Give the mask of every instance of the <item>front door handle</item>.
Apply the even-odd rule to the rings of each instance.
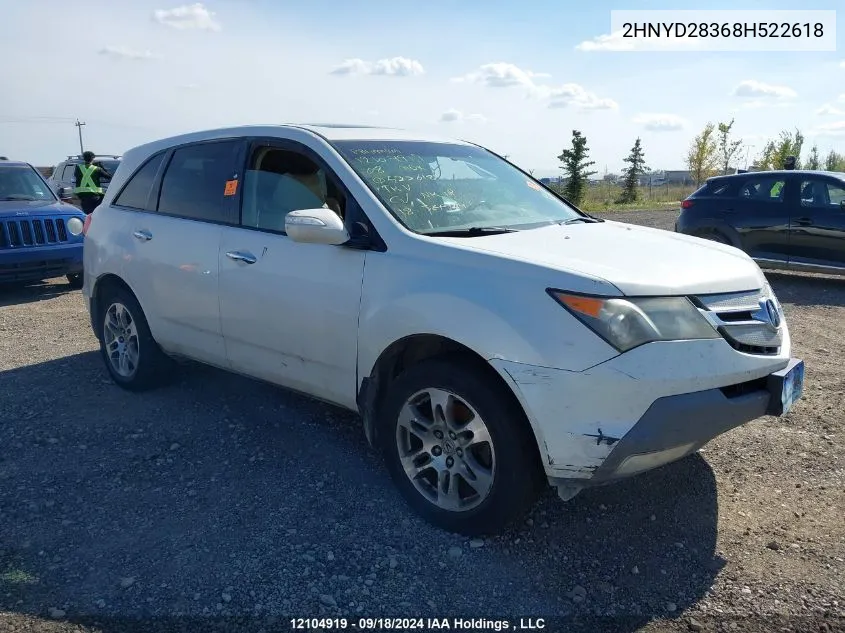
[[[138,230],[133,233],[134,237],[142,241],[150,241],[153,236],[149,231],[143,230]]]
[[[235,261],[239,261],[248,264],[252,264],[256,263],[257,259],[253,254],[236,251],[230,251],[226,253],[226,256]]]
[[[812,219],[807,217],[802,217],[804,218],[799,218],[795,220],[795,224],[799,226],[811,226],[813,223]]]

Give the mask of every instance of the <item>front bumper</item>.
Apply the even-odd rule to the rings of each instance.
[[[83,268],[83,244],[82,242],[52,246],[41,246],[0,250],[0,282],[36,281],[81,272]]]
[[[695,451],[720,434],[766,414],[779,414],[780,394],[774,401],[771,394],[780,384],[778,374],[791,366],[789,334],[787,330],[781,356],[759,356],[737,352],[722,339],[652,343],[630,351],[582,372],[576,372],[538,367],[501,360],[491,360],[492,364],[510,385],[523,406],[535,432],[547,475],[553,483],[563,482],[575,486],[597,485],[636,474],[668,463]]]

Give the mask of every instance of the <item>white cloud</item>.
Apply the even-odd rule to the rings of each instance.
[[[153,19],[161,24],[180,30],[197,30],[220,31],[222,26],[214,19],[215,13],[211,12],[201,3],[195,3],[190,5],[179,6],[172,9],[158,9],[153,12]]]
[[[684,129],[687,124],[686,120],[679,116],[672,114],[666,114],[657,113],[653,114],[641,114],[634,117],[632,121],[650,131],[676,131]]]
[[[474,114],[465,114],[461,111],[456,109],[449,109],[440,115],[440,122],[448,123],[465,122],[463,121],[472,122],[483,123],[487,122],[487,118],[480,114],[472,113]]]
[[[329,74],[340,75],[368,75],[397,76],[401,77],[421,75],[426,72],[420,61],[399,56],[391,58],[380,59],[373,63],[359,58],[353,58],[347,59],[332,70]]]
[[[154,59],[158,57],[148,50],[141,51],[139,50],[134,50],[124,46],[106,46],[99,51],[99,54],[111,57],[117,59],[146,60]]]
[[[574,107],[583,110],[613,110],[618,109],[618,105],[614,100],[607,98],[602,98],[584,88],[578,84],[572,83],[568,83],[556,88],[547,89],[545,86],[539,87],[542,92],[546,92],[549,99],[549,107],[553,108]]]
[[[786,86],[768,84],[755,80],[744,80],[734,90],[733,95],[744,98],[771,99],[769,98],[784,99],[796,97],[797,93],[791,88]]]
[[[824,103],[816,112],[817,115],[828,116],[845,116],[845,110],[828,103]],[[844,101],[845,99],[840,99]]]
[[[462,76],[453,78],[452,82],[463,83],[475,83],[494,88],[519,88],[525,90],[528,96],[546,100],[550,108],[574,107],[583,110],[609,110],[618,108],[618,104],[611,99],[599,97],[578,84],[568,83],[557,87],[539,83],[535,80],[550,77],[548,73],[540,73],[524,69],[510,63],[498,62],[483,65],[477,70]]]
[[[651,50],[666,48],[676,49],[680,46],[691,49],[699,48],[702,44],[695,38],[684,37],[680,38],[672,36],[656,38],[640,38],[623,37],[623,30],[618,30],[608,34],[603,34],[577,44],[575,49],[584,52],[612,51],[616,52],[642,50],[646,49]]]
[[[535,88],[535,79],[549,77],[547,73],[538,73],[523,69],[513,64],[504,62],[497,62],[483,65],[476,71],[451,79],[454,82],[480,83],[489,87],[502,88],[519,86],[529,88]]]
[[[845,120],[835,122],[818,126],[811,134],[815,136],[845,136]]]

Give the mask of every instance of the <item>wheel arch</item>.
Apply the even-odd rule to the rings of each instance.
[[[741,238],[737,230],[733,227],[723,222],[714,222],[714,223],[703,226],[695,230],[692,234],[696,237],[709,240],[708,236],[714,235],[723,238],[726,244],[742,250]]]
[[[513,388],[494,367],[480,354],[469,346],[450,338],[435,334],[413,334],[394,341],[383,350],[376,360],[368,376],[362,378],[357,395],[358,409],[363,421],[364,433],[370,445],[374,447],[379,446],[377,416],[390,383],[398,377],[404,369],[423,360],[453,356],[468,361],[490,380],[497,384],[511,400],[522,416],[518,422],[533,440],[535,464],[543,470],[545,462],[544,444]]]

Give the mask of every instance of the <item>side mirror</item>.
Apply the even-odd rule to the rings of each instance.
[[[331,245],[340,245],[346,243],[350,238],[342,220],[334,211],[324,208],[290,211],[285,217],[285,230],[288,236],[295,242]]]
[[[59,188],[58,195],[61,200],[68,200],[72,199],[73,195],[73,189],[70,187],[63,187],[65,186]]]

